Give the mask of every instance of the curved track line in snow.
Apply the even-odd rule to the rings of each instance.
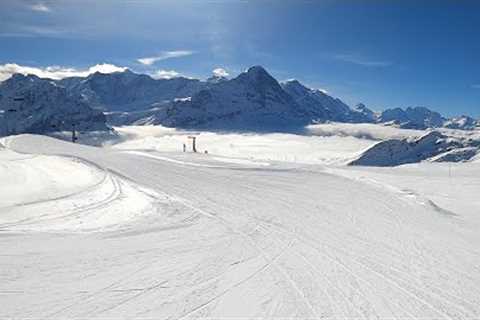
[[[108,170],[90,161],[78,157],[57,155],[54,157],[62,157],[67,161],[79,162],[88,167],[101,177],[99,181],[75,191],[59,196],[55,196],[0,208],[3,212],[8,212],[9,221],[5,221],[5,213],[3,217],[4,222],[0,224],[0,230],[7,231],[37,230],[50,231],[94,231],[100,228],[111,227],[117,227],[138,215],[155,199],[151,198],[160,194],[137,187],[133,182],[127,181],[113,174]],[[123,203],[133,202],[134,203],[121,209],[119,205]],[[116,221],[114,215],[118,216],[120,220]]]

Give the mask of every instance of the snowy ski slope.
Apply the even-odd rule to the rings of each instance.
[[[371,168],[320,165],[316,161],[295,161],[274,154],[254,159],[234,154],[196,154],[179,152],[177,140],[164,152],[157,142],[147,147],[148,137],[140,137],[144,144],[134,145],[139,136],[132,137],[113,147],[97,148],[73,144],[42,136],[23,135],[1,139],[6,148],[0,148],[0,305],[0,318],[117,319],[226,319],[231,318],[366,319],[374,318],[475,319],[480,317],[480,169],[480,163],[442,164],[425,163],[394,168]],[[340,163],[375,142],[351,140],[344,151],[332,156],[325,155],[326,163]],[[310,147],[296,149],[299,158],[308,160]],[[268,141],[289,147],[293,144],[282,137]]]

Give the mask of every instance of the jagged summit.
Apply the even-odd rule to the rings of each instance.
[[[427,108],[423,107],[409,107],[404,110],[404,109],[399,108],[388,109],[383,111],[379,117],[379,122],[391,122],[396,124],[403,128],[416,129],[422,129],[439,127],[443,126],[445,119],[437,112],[432,111]]]
[[[246,72],[248,74],[253,74],[266,75],[270,76],[269,74],[263,66],[259,65],[254,65],[247,69]]]
[[[202,127],[228,129],[236,129],[265,130],[289,127],[297,127],[306,124],[307,120],[291,96],[286,93],[275,79],[261,66],[254,66],[232,79],[213,86],[208,86],[192,96],[190,100],[173,103],[163,111],[156,114],[157,122],[168,126],[181,127]]]
[[[233,81],[242,81],[253,82],[257,84],[262,84],[279,85],[276,79],[272,76],[261,66],[253,66],[246,70],[248,71],[242,73],[232,80]]]

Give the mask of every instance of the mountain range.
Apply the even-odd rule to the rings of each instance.
[[[70,130],[73,125],[80,130],[108,130],[107,123],[111,125],[142,124],[159,124],[170,127],[260,131],[296,130],[310,124],[330,121],[357,123],[381,123],[406,128],[421,129],[441,127],[470,130],[479,126],[478,120],[465,116],[447,120],[438,113],[423,107],[389,109],[379,113],[374,112],[361,103],[353,108],[320,90],[310,89],[295,79],[280,83],[261,66],[254,66],[232,79],[215,76],[204,81],[181,77],[169,79],[154,79],[147,75],[134,73],[129,70],[107,74],[97,72],[86,77],[73,77],[60,80],[42,79],[32,75],[25,76],[17,74],[0,83],[0,135],[25,132],[40,133],[61,130]]]
[[[42,79],[33,75],[24,76],[20,74],[16,74],[0,84],[0,136],[23,133],[45,133],[57,131],[68,131],[73,129],[83,131],[101,131],[108,130],[105,115],[99,110],[91,108],[89,104],[78,97],[71,94],[67,89],[56,82],[48,79]]]

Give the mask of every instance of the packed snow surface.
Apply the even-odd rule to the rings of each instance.
[[[78,145],[43,136],[23,135],[2,139],[5,148],[0,148],[0,303],[0,318],[73,319],[226,319],[230,318],[335,319],[399,319],[412,318],[435,319],[476,319],[480,317],[480,206],[480,164],[476,162],[455,164],[425,163],[390,168],[352,167],[336,165],[377,142],[369,139],[329,136],[294,137],[287,135],[229,135],[198,133],[198,149],[209,154],[180,151],[190,132],[166,131],[152,135],[136,128],[120,129],[118,144],[101,148]],[[297,154],[297,159],[287,157],[285,149]],[[323,155],[307,141],[325,149]],[[334,144],[338,146],[334,154],[327,157]]]
[[[73,232],[96,231],[124,227],[123,224],[157,209],[153,203],[162,200],[162,195],[141,187],[87,160],[73,156],[42,155],[20,154],[7,149],[0,150],[0,175],[2,179],[0,186],[0,230],[35,231],[64,231]]]

